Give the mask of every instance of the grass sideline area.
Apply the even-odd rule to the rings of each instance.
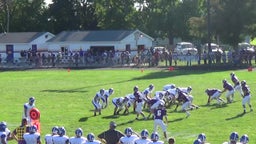
[[[206,88],[218,88],[222,90],[222,80],[226,79],[230,82],[230,74],[231,70],[223,71],[197,70],[178,70],[170,71],[166,69],[140,69],[136,68],[132,69],[105,69],[83,70],[53,69],[13,71],[2,71],[0,75],[0,92],[1,98],[0,121],[7,121],[8,127],[11,131],[15,128],[20,125],[23,109],[23,104],[27,102],[30,96],[36,97],[36,107],[41,111],[41,138],[43,143],[45,134],[51,133],[52,126],[65,126],[68,136],[75,136],[74,132],[79,126],[83,129],[85,137],[90,131],[97,135],[108,128],[109,121],[115,121],[118,125],[117,129],[123,132],[126,127],[131,127],[139,134],[141,130],[147,128],[151,134],[153,127],[153,120],[135,120],[136,114],[122,115],[115,117],[112,116],[114,108],[111,102],[107,109],[102,110],[102,115],[93,117],[93,107],[91,101],[97,91],[102,88],[107,89],[113,87],[115,92],[111,95],[110,100],[115,97],[120,97],[133,92],[133,87],[137,84],[142,92],[152,82],[155,86],[155,90],[161,90],[165,84],[173,83],[182,87],[193,86],[192,94],[194,97],[194,103],[200,106],[199,109],[191,111],[191,116],[186,119],[185,113],[179,112],[174,112],[172,108],[168,109],[168,136],[174,136],[178,144],[188,144],[193,143],[199,133],[205,133],[207,137],[207,141],[213,144],[218,144],[228,140],[231,132],[237,131],[241,137],[245,133],[249,135],[250,143],[256,143],[256,139],[254,125],[255,112],[248,112],[244,115],[240,114],[243,112],[241,101],[242,99],[238,93],[235,94],[235,102],[222,107],[215,106],[216,101],[212,101],[210,106],[206,105],[208,98],[204,92]],[[255,89],[256,85],[255,81],[256,77],[255,71],[249,72],[245,69],[233,70],[240,80],[245,80],[250,87],[252,97],[251,102],[254,109],[256,110],[255,93]],[[158,131],[162,140],[164,140],[162,132],[160,128]],[[13,140],[8,142],[11,144],[17,143]],[[224,93],[221,98],[226,98]],[[249,110],[247,105],[247,112]]]

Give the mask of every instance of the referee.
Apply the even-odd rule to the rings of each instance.
[[[25,139],[24,141],[23,134],[27,132],[28,132],[29,128],[29,126],[27,124],[27,119],[25,118],[23,118],[21,122],[21,125],[15,129],[12,133],[12,137],[19,143],[17,144],[25,144]]]
[[[116,124],[115,122],[111,121],[109,125],[109,130],[105,131],[98,135],[98,138],[103,142],[107,144],[116,144],[118,143],[120,138],[125,135],[121,132],[115,129],[117,125]]]

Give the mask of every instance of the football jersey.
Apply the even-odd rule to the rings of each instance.
[[[84,137],[71,137],[69,140],[70,144],[83,144],[88,140]]]
[[[25,103],[24,105],[24,109],[26,109],[26,114],[28,118],[30,116],[29,113],[31,109],[35,107],[35,106],[34,102],[31,106],[29,103]],[[25,113],[24,116],[25,118]]]
[[[164,109],[156,109],[154,112],[154,119],[158,119],[163,120],[163,117],[166,116],[166,110]]]
[[[154,142],[152,140],[150,144],[164,144],[164,142],[162,141],[158,141]]]
[[[149,139],[145,139],[140,138],[139,140],[138,138],[135,142],[135,144],[148,144],[152,141]]]
[[[90,141],[86,141],[85,144],[100,144],[102,143],[98,140],[95,140],[91,142]]]
[[[120,138],[120,142],[123,144],[134,144],[137,139],[139,139],[136,135],[132,135],[129,137],[125,136]]]
[[[45,143],[48,144],[53,144],[53,137],[60,136],[58,135],[46,134],[45,137]]]
[[[166,90],[171,89],[175,88],[175,85],[174,84],[168,84],[163,87],[163,91],[168,91]]]
[[[1,142],[3,139],[6,143],[7,141],[7,136],[6,132],[0,132],[0,144],[2,144]]]
[[[217,92],[222,92],[220,90],[216,89],[208,89],[208,91],[206,91],[206,92],[208,96],[211,96]]]
[[[239,85],[240,84],[238,79],[236,75],[232,75],[231,78],[232,82],[236,85]]]
[[[53,143],[56,144],[65,144],[69,141],[69,137],[65,135],[63,136],[59,136],[53,137]]]
[[[229,91],[233,90],[233,86],[229,83],[227,82],[223,84],[223,88],[229,90]]]
[[[246,85],[242,85],[242,90],[244,94],[244,96],[250,95],[250,90],[248,86]]]
[[[27,144],[37,144],[40,140],[40,134],[36,132],[36,133],[31,134],[29,133],[25,133],[23,136],[23,137]]]

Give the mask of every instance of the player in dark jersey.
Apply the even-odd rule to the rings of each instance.
[[[143,108],[143,95],[139,90],[138,86],[135,86],[134,89],[135,105],[136,105],[135,111],[137,114],[136,119],[138,119],[139,115],[141,115],[145,118],[143,119],[146,119],[145,115],[142,110]]]
[[[215,99],[216,101],[217,99],[217,102],[220,106],[221,103],[225,103],[223,99],[220,98],[221,94],[222,94],[221,91],[221,90],[213,88],[214,89],[206,89],[205,92],[207,94],[208,98],[207,105],[209,105],[211,100]]]
[[[177,102],[182,104],[182,106],[181,110],[185,112],[187,116],[185,117],[189,117],[190,115],[190,113],[188,111],[190,107],[191,103],[189,96],[184,92],[182,91],[178,88],[177,89],[177,95],[178,95],[176,100],[179,101]],[[178,104],[177,105],[175,109],[176,110],[177,110]]]
[[[233,85],[234,90],[239,92],[241,95],[242,97],[243,94],[239,79],[238,78],[233,71],[232,73],[231,71],[230,75],[232,83],[233,81],[234,87]]]
[[[222,82],[223,82],[223,87],[224,89],[220,92],[222,93],[226,91],[227,91],[226,95],[227,103],[231,103],[233,101],[234,95],[234,90],[233,86],[224,79]]]
[[[247,85],[245,80],[244,79],[241,83],[243,93],[243,97],[242,104],[244,111],[245,114],[246,112],[246,105],[245,107],[246,103],[249,105],[250,109],[250,111],[253,111],[252,106],[250,102],[251,97],[250,93],[250,89],[248,85]]]
[[[154,115],[154,132],[158,131],[157,130],[158,125],[159,126],[161,127],[164,134],[164,137],[167,138],[167,133],[166,133],[168,121],[167,116],[167,112],[164,106],[164,104],[159,104],[158,108],[156,110],[155,108]],[[164,121],[165,119],[165,123]]]

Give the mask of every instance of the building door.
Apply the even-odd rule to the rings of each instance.
[[[6,59],[7,63],[10,63],[8,62],[13,63],[14,57],[14,50],[13,45],[6,45],[6,57],[7,55]]]

